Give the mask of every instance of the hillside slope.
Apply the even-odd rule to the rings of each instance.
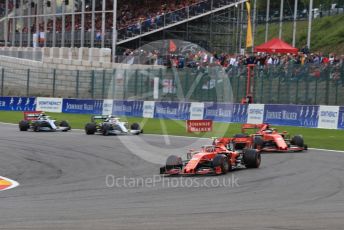
[[[311,50],[313,52],[322,52],[326,54],[333,52],[337,54],[344,54],[344,14],[340,15],[320,18],[313,20],[312,25]],[[307,44],[307,35],[308,21],[297,21],[296,47],[301,48]],[[285,22],[283,25],[282,39],[291,44],[292,42],[292,32],[293,22]],[[257,27],[257,31],[255,41],[255,46],[264,43],[265,39],[265,24],[261,24]],[[278,37],[279,23],[274,23],[269,25],[269,39],[276,37]]]

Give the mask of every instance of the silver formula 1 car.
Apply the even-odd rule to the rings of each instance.
[[[113,115],[96,115],[91,117],[91,122],[86,124],[85,127],[85,132],[87,135],[91,135],[97,133],[105,135],[103,136],[114,135],[129,134],[138,135],[144,132],[143,131],[138,123],[134,123],[130,125],[130,129],[128,122],[121,121],[120,118],[117,117]]]
[[[33,111],[31,112],[24,112],[24,120],[19,121],[19,130],[22,131],[33,131],[37,132],[42,131],[61,131],[65,132],[71,130],[71,127],[67,121],[57,121],[53,119],[52,119],[43,112],[39,111]]]

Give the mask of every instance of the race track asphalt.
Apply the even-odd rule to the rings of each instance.
[[[68,133],[47,133],[19,132],[17,126],[0,124],[0,175],[18,181],[20,186],[0,193],[0,229],[100,229],[256,229],[344,229],[344,153],[315,150],[297,153],[276,153],[263,155],[261,169],[237,170],[222,176],[190,177],[176,177],[162,178],[158,175],[159,167],[169,154],[184,154],[187,150],[210,142],[209,140],[188,138],[147,135],[137,136],[114,136],[104,137],[99,135],[87,136],[81,131],[74,130]]]

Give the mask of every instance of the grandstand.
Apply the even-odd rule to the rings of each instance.
[[[114,5],[116,1],[102,0],[58,0],[54,1],[46,0],[0,0],[0,20],[1,36],[5,46],[28,47],[103,47],[114,48],[113,37],[117,36],[117,53],[126,48],[134,49],[154,40],[166,39],[170,38],[186,40],[196,43],[214,52],[237,52],[242,45],[238,35],[242,32],[243,7],[238,7],[245,0],[178,0],[174,1],[162,0],[120,0]],[[116,31],[113,30],[113,21],[116,21]]]

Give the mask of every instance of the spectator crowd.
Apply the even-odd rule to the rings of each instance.
[[[117,30],[126,29],[133,33],[138,32],[142,29],[152,29],[164,23],[163,16],[170,13],[204,1],[205,0],[177,0],[173,1],[163,0],[118,0],[117,13]],[[80,12],[82,12],[82,6],[81,1],[73,1],[77,2],[76,7],[74,30],[81,30],[82,26],[87,31],[91,31],[92,27],[92,0],[85,0],[85,23],[83,26]],[[105,10],[107,11],[105,14],[105,27],[107,31],[112,30],[113,24],[113,15],[111,11],[113,10],[113,1],[107,0]],[[95,1],[96,5],[94,6],[95,12],[95,30],[99,32],[102,28],[102,1]],[[72,14],[65,14],[65,31],[70,32],[72,31]],[[29,25],[25,25],[20,29],[25,33],[31,30],[31,34],[35,32],[36,28],[35,20],[31,20],[33,24]],[[62,17],[56,17],[56,32],[62,32]],[[5,1],[0,1],[0,16],[4,16],[6,7]],[[53,29],[53,18],[49,17],[47,24],[47,32],[51,32]],[[13,0],[9,0],[8,4],[9,14],[14,9]],[[40,32],[44,30],[44,24],[43,20],[40,20],[39,25]],[[178,14],[175,14],[171,20],[179,21]],[[20,9],[20,2],[17,1],[16,8]]]
[[[145,62],[140,64],[164,65],[178,68],[191,67],[201,67],[215,65],[220,65],[225,68],[238,67],[250,64],[254,64],[259,67],[263,68],[271,66],[285,66],[290,64],[303,65],[309,64],[318,65],[329,65],[344,64],[344,55],[336,55],[335,53],[325,54],[321,52],[310,53],[308,50],[303,50],[297,54],[278,54],[258,53],[242,55],[235,55],[224,53],[219,54],[215,53],[211,53],[204,51],[190,52],[182,55],[177,52],[169,52],[162,54],[157,50],[147,52],[142,50],[132,51],[134,50],[127,49],[123,54],[126,60],[133,60],[129,57],[141,56],[140,60]]]

